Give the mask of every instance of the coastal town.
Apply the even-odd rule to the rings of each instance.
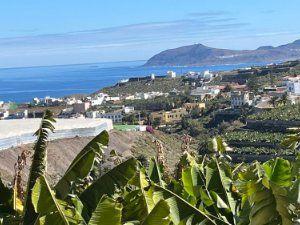
[[[115,1],[21,1],[1,1],[0,64],[0,225],[300,225],[300,27],[299,0],[282,1],[278,0],[224,1],[217,0],[161,1]]]
[[[282,75],[275,81],[273,77],[265,85],[258,88],[251,84],[252,80],[246,78],[247,74],[255,74],[259,70],[264,70],[265,76],[272,76],[271,72],[280,73],[287,73],[292,66],[272,65],[262,67],[247,68],[236,71],[224,71],[220,73],[207,71],[197,72],[192,71],[185,74],[177,74],[173,71],[167,71],[166,76],[157,76],[154,74],[144,77],[138,77],[121,80],[120,82],[109,89],[123,89],[119,93],[111,94],[111,91],[103,92],[99,91],[90,95],[82,96],[72,96],[60,98],[56,98],[48,96],[44,98],[33,98],[30,103],[17,104],[12,102],[6,102],[0,101],[0,119],[14,119],[41,118],[45,108],[52,108],[55,112],[57,118],[104,118],[111,119],[114,124],[126,124],[134,123],[152,125],[154,120],[159,121],[163,125],[175,123],[195,109],[200,110],[205,110],[205,103],[217,98],[222,97],[231,102],[225,110],[234,110],[241,107],[246,106],[252,107],[257,110],[264,109],[273,108],[276,101],[283,97],[290,101],[292,105],[300,102],[300,74]],[[134,107],[138,102],[149,102],[152,100],[171,99],[177,96],[181,97],[185,96],[189,98],[180,105],[171,106],[169,111],[153,109],[146,107],[144,108],[140,106]],[[171,87],[167,90],[155,90],[158,82],[173,82],[180,86],[178,89]],[[131,89],[126,93],[127,90],[132,84],[140,87],[134,94]],[[143,92],[143,89],[152,89],[153,86],[154,91]],[[147,116],[151,118],[149,122]]]
[[[288,107],[292,105],[298,105],[300,101],[300,80],[299,61],[291,61],[284,63],[252,67],[231,71],[212,72],[208,71],[193,71],[183,74],[177,74],[173,71],[167,71],[165,75],[158,76],[154,74],[144,77],[135,77],[122,80],[112,87],[106,87],[92,94],[83,96],[79,95],[57,98],[47,96],[43,98],[33,98],[31,102],[19,104],[8,102],[0,102],[0,120],[8,120],[42,118],[45,109],[49,109],[54,112],[55,117],[61,120],[79,119],[106,119],[111,121],[114,129],[125,131],[145,131],[152,132],[156,130],[171,134],[186,133],[196,138],[210,133],[225,126],[230,127],[247,125],[247,119],[254,115],[277,108]]]

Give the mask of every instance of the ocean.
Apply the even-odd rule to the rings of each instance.
[[[152,73],[159,75],[165,75],[168,70],[172,70],[180,74],[190,71],[200,72],[206,70],[217,71],[230,70],[247,67],[254,64],[249,64],[225,65],[220,66],[166,67],[141,67],[146,61],[135,61],[131,62],[124,62],[102,63],[84,64],[53,66],[34,67],[14,68],[6,68],[0,69],[0,101],[21,103],[24,102],[29,102],[35,97],[42,98],[46,96],[57,97],[61,97],[79,93],[80,94],[87,94],[92,93],[104,87],[113,85],[122,79],[132,77],[147,76]]]

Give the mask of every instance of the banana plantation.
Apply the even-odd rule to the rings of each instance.
[[[226,153],[227,147],[220,137],[214,138],[208,147],[211,152],[203,156],[195,155],[189,148],[189,138],[185,138],[182,145],[182,156],[175,169],[169,168],[164,153],[164,148],[159,141],[155,141],[157,154],[155,158],[150,159],[122,158],[116,151],[106,152],[109,139],[108,133],[104,131],[87,144],[71,163],[65,173],[57,183],[52,186],[46,176],[47,170],[46,160],[48,135],[55,130],[55,122],[50,111],[46,111],[39,130],[35,134],[37,138],[34,146],[30,172],[26,185],[22,185],[22,171],[26,162],[26,151],[21,154],[16,165],[16,174],[11,186],[7,186],[0,182],[0,225],[18,224],[29,225],[73,225],[77,224],[88,225],[228,225],[248,225],[281,224],[286,225],[299,224],[300,214],[299,172],[300,168],[300,159],[299,154],[294,160],[290,161],[280,158],[275,158],[263,163],[258,162],[234,164]],[[300,141],[299,134],[288,136],[285,141],[286,147],[297,149]],[[107,164],[112,164],[111,170],[104,169]]]

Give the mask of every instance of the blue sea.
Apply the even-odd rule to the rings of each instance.
[[[141,67],[146,61],[135,61],[131,62],[124,62],[102,63],[84,64],[38,67],[8,68],[0,69],[0,100],[7,102],[10,101],[19,103],[24,102],[29,102],[35,97],[42,98],[46,96],[57,97],[61,97],[78,93],[83,93],[87,94],[92,93],[104,87],[113,85],[122,79],[125,79],[130,77],[147,76],[152,73],[159,75],[165,75],[168,70],[173,70],[180,74],[190,71],[200,72],[205,70],[218,71],[230,70],[240,68],[247,67],[253,64],[243,64],[233,65],[213,66],[185,67]]]

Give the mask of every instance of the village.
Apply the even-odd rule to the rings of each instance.
[[[143,82],[141,86],[148,86],[148,88],[155,85],[154,81],[157,79],[162,80],[172,80],[177,79],[180,84],[184,89],[178,90],[175,88],[168,92],[158,91],[142,92],[137,92],[133,94],[125,93],[115,95],[111,95],[103,92],[96,93],[81,98],[75,97],[55,98],[48,96],[44,98],[34,98],[28,105],[22,103],[20,107],[13,103],[7,103],[0,100],[0,119],[14,119],[41,118],[43,114],[44,108],[52,108],[57,109],[56,117],[61,118],[102,118],[111,119],[115,125],[121,124],[162,126],[181,122],[182,118],[198,110],[200,114],[205,109],[208,102],[215,99],[225,98],[229,104],[224,108],[217,110],[221,113],[225,111],[229,113],[234,112],[243,107],[250,107],[257,111],[267,109],[274,108],[276,103],[281,101],[289,101],[292,105],[300,102],[300,75],[291,75],[283,76],[275,83],[258,88],[251,86],[250,82],[242,84],[233,81],[240,81],[234,78],[231,82],[216,82],[216,80],[222,80],[222,75],[208,71],[200,72],[189,72],[182,75],[178,75],[172,71],[168,71],[166,76],[156,76],[154,73],[147,77],[136,78],[132,78],[120,81],[117,85],[126,91],[126,84],[134,82]],[[147,102],[154,101],[160,99],[170,99],[184,96],[188,96],[188,98],[180,102],[180,104],[169,106],[170,110],[155,108],[151,109],[151,106],[147,106]],[[146,105],[143,110],[140,106],[134,107],[136,102],[140,102],[143,101]],[[242,73],[249,72],[253,70],[252,68],[246,68]],[[229,76],[224,76],[227,80]]]

